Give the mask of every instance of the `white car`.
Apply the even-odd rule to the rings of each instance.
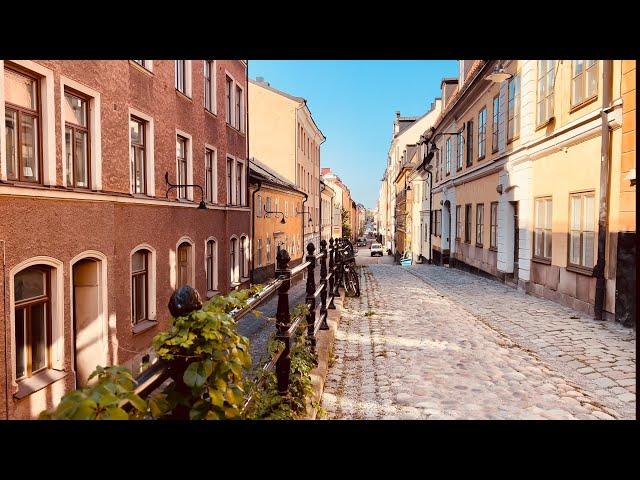
[[[372,243],[371,248],[370,246],[371,251],[371,255],[372,257],[376,255],[383,256],[383,249],[381,244],[377,243]]]

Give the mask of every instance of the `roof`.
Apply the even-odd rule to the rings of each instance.
[[[302,191],[298,190],[296,186],[263,163],[252,157],[249,162],[249,175],[251,179],[289,190],[295,193],[305,195]]]

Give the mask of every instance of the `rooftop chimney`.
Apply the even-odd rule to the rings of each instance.
[[[399,118],[401,114],[399,110],[395,112],[397,118]]]
[[[257,78],[256,76],[256,82],[260,83],[264,83],[264,78],[262,76],[258,76]]]

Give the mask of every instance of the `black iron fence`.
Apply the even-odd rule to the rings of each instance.
[[[320,241],[320,251],[315,253],[316,248],[311,242],[307,246],[307,254],[304,262],[293,268],[289,268],[290,256],[286,250],[280,249],[277,255],[276,278],[265,285],[263,289],[248,299],[244,306],[229,313],[238,322],[249,313],[275,296],[278,296],[276,319],[276,339],[281,342],[281,346],[263,367],[261,377],[257,384],[258,388],[266,377],[265,373],[275,370],[279,394],[285,395],[289,388],[290,367],[291,365],[290,352],[293,337],[304,318],[307,325],[306,336],[314,352],[317,332],[328,329],[327,318],[329,309],[335,309],[334,298],[339,295],[338,273],[343,267],[343,263],[352,257],[354,249],[349,239],[329,239],[329,246],[325,240]],[[137,386],[135,393],[144,398],[148,396],[169,379],[182,378],[184,368],[163,360],[158,360],[137,377]],[[292,306],[289,301],[289,291],[292,280],[307,271],[306,292],[305,302],[308,308],[308,314],[296,314],[292,317]],[[252,391],[245,402],[244,410],[250,405],[254,395]],[[315,274],[317,262],[320,262],[320,277],[317,283]]]

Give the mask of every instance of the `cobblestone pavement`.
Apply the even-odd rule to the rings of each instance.
[[[600,323],[552,302],[525,295],[499,283],[456,270],[432,266],[416,266],[408,269],[393,265],[373,265],[363,268],[362,297],[348,300],[337,334],[333,357],[323,396],[323,405],[330,419],[595,419],[635,418],[635,333],[609,322]],[[586,377],[598,371],[600,377]],[[614,386],[604,379],[616,382]]]

